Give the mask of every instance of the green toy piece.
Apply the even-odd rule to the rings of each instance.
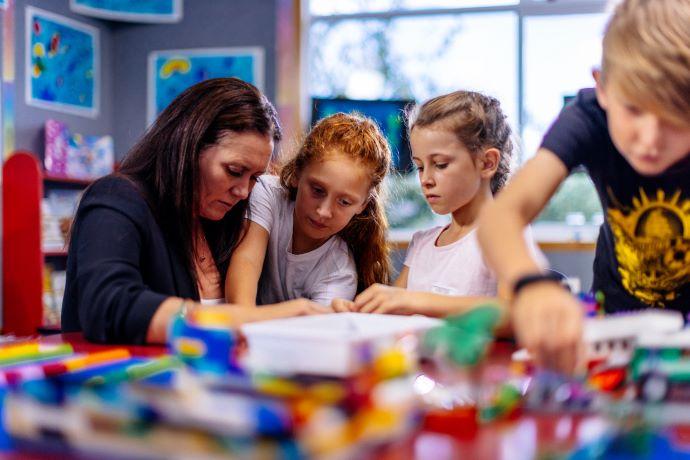
[[[461,366],[472,366],[477,365],[485,352],[487,347],[493,340],[493,331],[500,317],[500,308],[493,302],[479,305],[466,313],[446,318],[444,325],[430,330],[425,336],[424,345],[435,353],[444,354],[455,363]]]
[[[481,408],[478,414],[479,421],[483,423],[487,423],[509,415],[520,406],[522,399],[522,395],[519,389],[510,384],[502,384],[497,390],[493,399],[489,405]]]

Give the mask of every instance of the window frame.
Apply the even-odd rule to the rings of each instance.
[[[309,10],[309,0],[299,0],[301,4],[302,17],[301,38],[302,55],[306,57],[301,63],[300,67],[302,76],[307,75],[309,41],[309,30],[312,24],[319,22],[336,22],[350,20],[391,19],[395,18],[448,15],[462,15],[493,12],[514,12],[517,17],[517,30],[516,45],[517,66],[516,70],[517,78],[517,131],[522,139],[525,116],[524,101],[525,103],[524,72],[525,51],[524,46],[524,24],[526,18],[538,16],[594,14],[608,11],[609,0],[521,0],[518,4],[512,5],[477,7],[406,9],[396,10],[325,15],[312,15]],[[303,96],[300,111],[302,121],[308,119],[309,97],[308,79],[300,78]],[[518,161],[521,165],[524,159],[521,148]]]
[[[470,7],[410,9],[325,15],[311,15],[309,9],[309,0],[294,0],[300,3],[301,19],[300,38],[301,55],[305,57],[300,64],[301,77],[308,75],[309,56],[308,56],[310,28],[312,24],[320,22],[336,22],[350,20],[392,19],[396,18],[451,15],[462,15],[497,12],[514,12],[517,20],[516,52],[517,98],[517,124],[516,128],[521,144],[526,117],[525,106],[525,35],[524,31],[526,20],[531,17],[548,16],[560,16],[605,13],[610,10],[610,0],[520,0],[518,4],[500,6]],[[574,228],[563,222],[550,222],[545,225],[538,223],[533,224],[536,239],[542,241],[572,241],[589,244],[597,240],[598,226],[588,224]],[[300,119],[305,121],[309,119],[308,112],[310,105],[310,92],[307,78],[300,78],[301,94]],[[523,164],[525,160],[524,148],[519,148],[518,164]]]

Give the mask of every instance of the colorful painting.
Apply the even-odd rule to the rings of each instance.
[[[0,0],[0,9],[5,9],[7,5],[7,4],[6,0]]]
[[[95,118],[99,111],[99,33],[97,28],[33,7],[26,7],[26,95],[26,105]]]
[[[211,78],[230,77],[236,77],[253,84],[263,90],[263,77],[264,53],[262,48],[252,47],[250,48],[218,48],[160,51],[152,52],[149,56],[148,85],[148,123],[152,123],[160,112],[177,96],[187,88],[197,83]]]
[[[70,7],[72,11],[85,15],[107,19],[132,22],[146,22],[150,23],[179,22],[182,18],[183,13],[182,0],[70,0]]]

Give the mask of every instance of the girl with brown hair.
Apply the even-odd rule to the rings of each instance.
[[[323,119],[313,127],[297,153],[282,166],[279,177],[262,175],[250,200],[250,213],[247,217],[247,234],[233,254],[226,281],[227,301],[241,304],[262,305],[303,297],[328,307],[335,298],[352,299],[356,293],[375,283],[388,282],[390,270],[386,240],[387,223],[382,202],[382,182],[390,167],[391,155],[387,142],[374,122],[364,117],[339,113]]]
[[[420,314],[440,316],[466,311],[480,302],[495,298],[499,292],[496,276],[484,260],[476,236],[477,219],[481,209],[500,191],[508,178],[513,147],[510,127],[497,99],[476,92],[458,91],[436,97],[408,110],[408,127],[413,161],[418,172],[422,191],[430,207],[438,214],[451,216],[450,224],[416,232],[413,236],[400,275],[392,287],[379,284],[373,286],[357,296],[353,302],[339,302],[334,305],[337,310],[355,311],[373,313]]]

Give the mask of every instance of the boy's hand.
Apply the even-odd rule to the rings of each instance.
[[[337,298],[332,300],[331,307],[334,312],[339,313],[356,311],[354,302],[350,300]]]
[[[520,344],[529,350],[535,360],[535,364],[572,375],[584,362],[584,348],[582,340],[583,330],[583,315],[582,308],[574,297],[560,286],[551,282],[542,282],[524,287],[513,300],[512,311],[515,333]]]
[[[406,289],[379,284],[374,284],[358,295],[354,301],[354,311],[365,313],[396,314],[410,314],[417,313],[419,309],[415,305],[415,293],[406,290]]]

